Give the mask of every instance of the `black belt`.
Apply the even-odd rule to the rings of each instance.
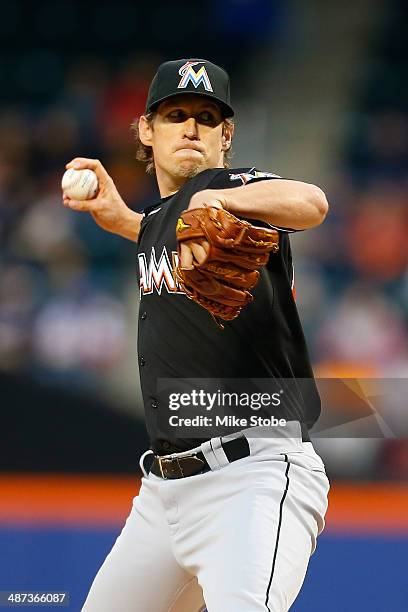
[[[200,451],[190,455],[180,457],[170,458],[155,456],[152,464],[150,470],[153,474],[164,479],[176,479],[204,473],[211,469],[203,453]],[[229,463],[243,458],[250,455],[250,447],[247,439],[244,436],[223,442],[221,444]]]

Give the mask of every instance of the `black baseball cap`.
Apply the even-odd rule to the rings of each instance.
[[[181,60],[168,61],[160,65],[150,85],[146,105],[146,112],[154,111],[160,103],[174,96],[186,93],[205,96],[217,102],[221,108],[224,117],[230,117],[234,115],[234,111],[230,104],[230,81],[227,72],[222,68],[204,59],[179,59]]]

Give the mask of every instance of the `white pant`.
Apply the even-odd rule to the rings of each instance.
[[[207,606],[209,612],[286,612],[296,598],[304,579],[309,559],[315,548],[317,535],[323,530],[329,486],[322,461],[310,443],[302,443],[300,437],[291,439],[249,438],[251,455],[215,470],[202,474],[176,480],[163,480],[151,474],[143,479],[139,495],[134,499],[133,508],[120,535],[96,576],[82,612],[199,612]]]

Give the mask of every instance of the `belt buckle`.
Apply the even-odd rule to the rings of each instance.
[[[164,459],[160,457],[158,457],[159,468],[160,470],[161,476],[163,479],[167,479],[167,478],[163,471],[163,463],[167,461],[167,462],[169,461],[168,459]]]
[[[175,462],[180,473],[183,478],[184,474],[182,469],[178,458],[171,458],[173,459],[159,457],[158,459],[160,472],[163,479],[168,479],[167,475],[163,469],[163,466],[166,470],[166,464],[171,464]]]
[[[204,461],[198,457],[196,456],[198,455],[194,454],[188,457],[188,458],[193,461],[193,463],[199,464],[197,466],[197,467],[200,466],[202,470],[205,466],[206,465]]]

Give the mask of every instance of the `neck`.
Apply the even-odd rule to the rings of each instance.
[[[161,198],[172,195],[178,191],[190,177],[188,176],[172,176],[159,170],[161,169],[156,168],[156,178]]]
[[[210,168],[224,168],[224,155],[223,151],[217,164],[201,167],[194,169],[193,168],[185,172],[185,174],[181,173],[177,175],[170,174],[160,167],[156,166],[156,178],[160,195],[163,198],[174,194],[184,185],[186,181],[203,171]]]

